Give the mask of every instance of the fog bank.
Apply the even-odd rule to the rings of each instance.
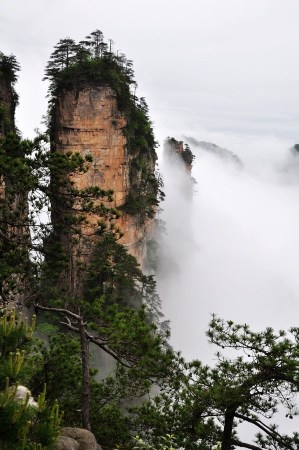
[[[193,134],[189,142],[191,150],[196,156],[192,173],[197,182],[194,195],[187,198],[182,187],[187,180],[185,172],[164,159],[161,164],[165,184],[166,200],[162,206],[161,219],[165,221],[167,232],[161,240],[161,264],[158,276],[158,286],[163,302],[165,316],[171,320],[172,342],[175,349],[181,350],[187,359],[198,358],[206,362],[210,362],[216,349],[208,347],[205,335],[211,314],[215,313],[223,318],[249,324],[253,329],[263,329],[267,326],[284,329],[297,324],[299,290],[297,268],[299,264],[299,156],[290,151],[291,142],[273,137],[240,136],[223,134],[211,135],[206,132],[200,135]],[[220,152],[213,152],[193,140],[212,142],[220,146]],[[237,156],[243,163],[238,165],[229,152]],[[222,147],[229,151],[220,153]],[[191,134],[186,132],[185,141]]]

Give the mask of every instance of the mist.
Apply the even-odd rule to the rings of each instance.
[[[171,162],[164,156],[160,164],[164,179],[166,197],[160,217],[165,223],[166,232],[162,236],[160,244],[161,263],[158,278],[158,287],[163,303],[165,317],[171,320],[172,345],[177,350],[181,350],[186,360],[197,358],[207,363],[212,362],[215,349],[209,346],[205,335],[212,312],[223,318],[249,324],[255,331],[270,326],[276,329],[286,329],[297,324],[299,288],[298,283],[299,249],[299,154],[291,150],[292,143],[286,140],[269,136],[215,134],[204,132],[200,136],[187,134],[181,139],[188,143],[196,157],[191,174],[197,181],[192,194],[187,196],[183,186],[191,180],[180,161]],[[203,141],[216,143],[221,148],[215,153],[197,142]]]

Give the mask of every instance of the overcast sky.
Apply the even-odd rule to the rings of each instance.
[[[60,39],[69,36],[78,41],[95,29],[101,29],[106,37],[115,40],[115,48],[120,50],[133,60],[139,88],[139,94],[146,97],[159,139],[178,130],[184,132],[197,128],[213,131],[256,134],[271,134],[297,141],[299,117],[299,61],[298,56],[299,28],[298,24],[299,10],[299,0],[89,0],[85,2],[77,0],[1,0],[0,15],[0,50],[6,53],[14,53],[22,66],[18,88],[20,95],[20,107],[17,115],[18,125],[25,136],[32,135],[33,129],[40,126],[41,116],[45,114],[47,82],[41,82],[45,65],[54,46]]]

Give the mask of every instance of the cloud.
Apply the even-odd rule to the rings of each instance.
[[[256,329],[272,326],[282,329],[297,325],[294,319],[298,314],[298,284],[297,269],[299,262],[299,235],[298,231],[299,215],[299,183],[294,181],[299,175],[297,156],[291,152],[287,141],[266,137],[243,136],[243,146],[238,138],[218,135],[217,144],[231,150],[245,163],[243,168],[235,164],[234,160],[192,145],[191,149],[196,156],[193,173],[198,183],[196,195],[188,201],[181,195],[180,178],[176,170],[168,165],[162,165],[165,181],[166,200],[162,217],[166,222],[167,233],[162,242],[162,254],[167,252],[168,260],[176,262],[176,268],[168,271],[164,267],[159,278],[159,285],[166,315],[172,322],[173,341],[175,348],[183,350],[187,358],[197,358],[210,361],[213,355],[206,342],[205,333],[211,314],[215,313],[226,319],[249,323]],[[291,173],[289,167],[295,168]]]

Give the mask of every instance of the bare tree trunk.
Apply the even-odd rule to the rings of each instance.
[[[79,328],[81,347],[82,372],[82,427],[88,430],[91,430],[90,423],[90,382],[89,359],[89,344],[88,340],[86,336],[83,318],[80,317],[79,324],[78,322]]]
[[[235,411],[234,410],[232,411],[226,411],[225,416],[225,420],[223,434],[221,449],[222,450],[232,450],[232,444],[233,446],[232,438],[233,424]]]

